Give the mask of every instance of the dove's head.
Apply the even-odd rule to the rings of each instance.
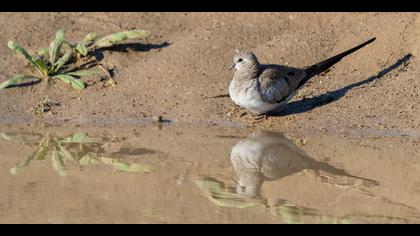
[[[236,51],[236,53],[234,56],[233,61],[233,65],[228,69],[230,70],[234,68],[239,71],[246,70],[254,70],[259,67],[259,63],[254,53],[250,52],[244,52]]]

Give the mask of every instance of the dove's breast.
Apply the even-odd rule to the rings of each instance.
[[[264,148],[264,144],[263,144],[249,140],[243,140],[238,143],[232,148],[231,155],[231,161],[234,166],[236,170],[247,170],[253,172],[259,172],[260,170],[262,159],[262,152]]]
[[[229,88],[229,93],[232,101],[239,106],[243,107],[257,114],[262,114],[279,108],[283,104],[273,103],[268,103],[262,100],[261,96],[257,88],[257,84],[256,80],[244,81],[237,81],[236,82],[234,78],[230,83]]]

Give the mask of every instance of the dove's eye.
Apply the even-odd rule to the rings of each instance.
[[[238,62],[242,62],[243,60],[244,59],[240,58],[239,57]]]

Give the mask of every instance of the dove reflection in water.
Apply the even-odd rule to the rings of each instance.
[[[239,142],[232,148],[231,155],[231,161],[239,179],[237,187],[237,193],[249,198],[253,198],[258,196],[262,185],[264,181],[278,180],[282,178],[302,171],[306,169],[313,170],[322,177],[327,177],[331,179],[336,179],[342,177],[361,181],[364,186],[375,186],[379,184],[375,181],[355,176],[349,174],[345,171],[332,166],[327,163],[314,160],[310,157],[291,141],[282,134],[278,133],[262,131],[251,135],[247,138]]]

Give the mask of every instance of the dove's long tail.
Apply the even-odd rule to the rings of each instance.
[[[343,58],[352,53],[358,50],[374,41],[377,38],[373,38],[353,48],[339,54],[323,61],[308,67],[304,69],[306,73],[306,75],[299,83],[299,88],[303,85],[310,79],[315,76],[328,69],[338,62]]]

